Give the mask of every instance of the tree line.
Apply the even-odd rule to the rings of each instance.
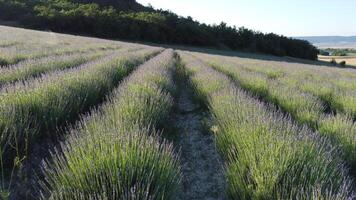
[[[0,18],[4,20],[16,20],[23,26],[30,28],[43,29],[49,29],[53,31],[82,34],[105,38],[152,42],[158,43],[188,45],[206,47],[211,47],[234,50],[240,50],[270,54],[278,56],[287,56],[315,60],[317,59],[318,50],[312,45],[306,41],[286,37],[271,33],[267,34],[255,31],[242,27],[239,28],[230,26],[223,22],[217,25],[209,25],[195,21],[190,17],[181,17],[172,12],[164,10],[156,10],[150,7],[145,7],[137,3],[133,0],[104,0],[104,5],[95,0],[0,0]]]

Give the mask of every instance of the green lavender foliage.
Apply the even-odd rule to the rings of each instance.
[[[110,91],[126,76],[138,65],[157,53],[161,49],[153,48],[148,48],[134,53],[118,52],[75,68],[48,74],[39,78],[4,87],[0,93],[0,144],[5,162],[11,162],[15,151],[17,155],[22,153],[24,147],[29,145],[38,138],[51,136],[58,127],[74,121],[83,112],[101,102]]]
[[[62,144],[62,150],[53,154],[52,159],[44,164],[43,169],[45,176],[43,183],[43,199],[64,200],[91,199],[95,200],[108,199],[169,199],[173,198],[180,179],[180,172],[178,159],[171,144],[160,138],[159,134],[155,131],[153,126],[160,125],[168,115],[173,105],[173,100],[170,93],[174,90],[172,75],[175,65],[173,50],[166,50],[161,54],[142,65],[130,76],[125,80],[102,107],[92,112],[90,116],[84,117],[77,127],[71,130],[71,137]]]
[[[5,68],[0,68],[0,86],[18,81],[24,81],[33,77],[36,77],[49,72],[59,70],[63,70],[76,67],[87,62],[92,61],[99,58],[109,54],[111,52],[100,51],[93,53],[84,53],[66,55],[58,56],[52,56],[41,59],[30,60],[22,62],[16,65],[10,66]]]
[[[239,89],[228,77],[214,70],[190,55],[185,53],[181,53],[186,70],[191,74],[191,84],[202,99],[207,99],[207,103],[216,123],[215,133],[217,146],[226,163],[226,177],[228,181],[228,196],[232,199],[348,199],[352,194],[350,181],[347,177],[347,172],[342,162],[338,157],[339,153],[337,149],[332,148],[328,141],[307,129],[298,127],[280,113],[252,98],[247,94]]]
[[[345,102],[348,100],[353,103],[350,98],[345,97],[340,91],[345,91],[343,94],[347,93],[352,96],[356,87],[354,87],[351,81],[356,76],[345,72],[350,72],[343,69],[339,70],[325,68],[327,69],[310,69],[308,65],[296,70],[290,69],[290,67],[273,62],[274,65],[265,66],[267,69],[260,67],[261,62],[251,61],[237,62],[232,59],[223,59],[220,57],[214,57],[202,55],[197,56],[210,64],[215,69],[227,75],[235,81],[243,89],[262,99],[267,102],[275,105],[291,116],[297,122],[302,125],[307,125],[317,131],[322,135],[326,136],[333,142],[334,146],[340,146],[344,160],[347,162],[351,169],[351,173],[356,176],[356,128],[353,115],[351,113],[345,112],[341,103],[337,103],[336,99],[341,99]],[[323,74],[330,79],[331,83],[325,84],[319,81],[325,78],[317,74]],[[272,73],[273,70],[276,74],[283,74],[277,79],[272,79],[267,75]],[[351,79],[347,83],[343,80],[335,80],[334,73],[343,79]],[[330,114],[325,114],[325,108],[328,107],[335,111]],[[313,78],[313,82],[306,81]]]

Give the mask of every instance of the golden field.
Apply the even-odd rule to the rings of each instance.
[[[318,58],[320,61],[324,61],[329,62],[334,58],[338,64],[339,63],[342,61],[346,61],[346,65],[348,65],[355,66],[356,68],[356,56],[320,56],[319,54]]]

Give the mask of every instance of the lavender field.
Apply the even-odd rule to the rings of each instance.
[[[215,52],[210,50],[206,53],[140,44],[45,32],[0,26],[0,200],[42,199],[63,200],[105,200],[128,199],[132,200],[195,199],[287,200],[347,200],[356,199],[355,186],[356,168],[356,70],[325,66],[310,61],[306,64],[281,58],[253,55]]]

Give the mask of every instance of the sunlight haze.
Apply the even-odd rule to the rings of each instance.
[[[230,25],[236,25],[237,27],[244,26],[248,28],[265,32],[272,32],[289,36],[311,36],[334,35],[347,36],[356,35],[356,22],[354,19],[356,5],[356,1],[350,0],[311,0],[313,1],[305,0],[296,1],[278,0],[269,1],[263,0],[226,0],[222,1],[202,0],[138,0],[138,2],[146,5],[150,4],[157,9],[161,8],[166,10],[170,10],[182,16],[190,16],[203,23],[213,24],[223,21]]]

